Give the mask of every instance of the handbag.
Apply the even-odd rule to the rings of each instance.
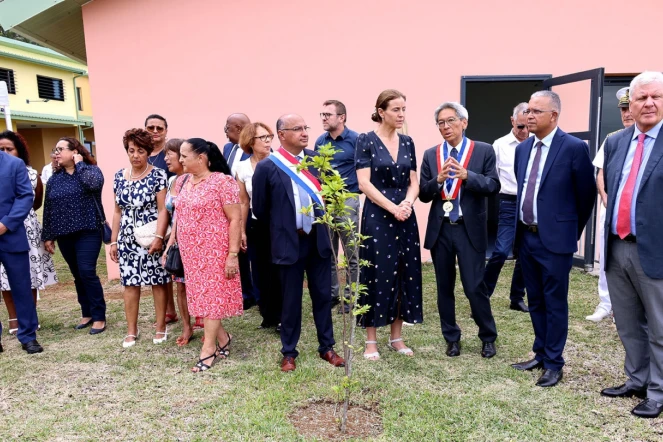
[[[167,256],[164,268],[166,271],[176,277],[184,277],[184,269],[179,248],[178,244],[174,243],[167,251]]]
[[[157,220],[154,220],[134,229],[134,237],[137,243],[142,247],[146,249],[149,249],[154,239],[156,238]],[[168,239],[172,228],[168,225],[167,231],[163,239],[165,243]]]
[[[93,196],[93,200],[95,204],[96,210],[97,208],[97,213],[101,221],[101,226],[102,239],[103,243],[107,245],[111,243],[112,230],[110,226],[105,217],[104,211],[101,209],[100,205],[97,201],[96,197]]]

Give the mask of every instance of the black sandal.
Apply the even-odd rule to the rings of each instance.
[[[199,373],[207,370],[211,368],[212,368],[217,356],[217,353],[214,353],[209,356],[201,359],[195,364],[194,368],[198,368],[197,372],[192,370],[193,373]],[[209,358],[214,358],[211,363],[209,365],[205,363],[205,361],[211,359]]]
[[[229,353],[229,348],[232,340],[232,336],[228,333],[227,332],[228,342],[222,347],[221,348],[220,344],[217,344],[217,354],[219,358],[225,359],[229,356],[230,352]]]

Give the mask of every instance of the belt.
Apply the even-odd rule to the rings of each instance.
[[[636,236],[631,234],[628,235],[624,238],[623,239],[621,238],[617,235],[611,234],[610,236],[616,239],[631,243],[637,243]]]
[[[533,233],[537,233],[539,232],[538,225],[528,225],[521,222],[520,224],[528,231]]]
[[[498,196],[499,199],[502,200],[516,201],[518,196],[514,195],[502,193],[499,193]]]
[[[446,223],[448,223],[452,225],[464,224],[464,219],[462,216],[458,218],[456,222],[452,222],[448,216],[444,216],[443,218],[443,222]]]
[[[296,231],[299,236],[307,236],[310,234],[306,233],[303,229],[297,229],[297,231]]]

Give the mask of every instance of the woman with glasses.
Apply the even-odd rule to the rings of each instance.
[[[57,164],[47,186],[43,215],[43,227],[42,238],[49,253],[54,253],[56,240],[64,259],[72,272],[79,304],[81,308],[81,319],[74,329],[81,330],[91,326],[89,333],[94,335],[104,332],[106,328],[106,305],[102,286],[97,273],[97,263],[102,243],[102,215],[101,194],[104,182],[104,177],[95,160],[84,146],[77,139],[66,137],[60,139],[56,145],[55,152]]]
[[[375,361],[380,357],[377,344],[377,327],[390,326],[389,348],[407,356],[413,356],[413,351],[404,344],[402,336],[402,322],[421,323],[423,319],[421,262],[418,226],[412,206],[419,193],[414,142],[409,136],[398,133],[405,123],[405,96],[397,90],[385,90],[378,97],[372,119],[379,125],[375,131],[359,135],[356,150],[356,165],[359,187],[366,196],[361,223],[361,234],[369,236],[360,251],[360,260],[367,260],[374,265],[361,268],[360,282],[368,288],[357,302],[371,307],[368,312],[358,317],[358,323],[368,330],[364,358]]]
[[[152,342],[159,345],[167,340],[166,311],[166,284],[171,280],[160,262],[168,221],[168,213],[165,207],[167,180],[165,171],[148,163],[148,158],[153,149],[153,140],[149,133],[142,129],[130,129],[124,133],[123,142],[131,166],[117,172],[114,179],[115,208],[112,227],[112,239],[110,251],[111,260],[120,264],[121,283],[124,287],[124,302],[128,331],[123,343],[124,349],[133,346],[140,335],[137,327],[141,286],[151,286],[153,295],[156,320],[156,332]],[[134,233],[136,229],[156,221],[154,238],[147,250],[137,242]]]
[[[50,254],[46,252],[41,236],[42,229],[35,212],[42,206],[43,186],[37,171],[30,166],[29,149],[27,142],[20,134],[9,131],[0,132],[0,150],[19,158],[24,162],[30,179],[34,196],[33,207],[24,221],[25,228],[29,245],[31,287],[35,305],[37,301],[37,291],[42,290],[47,286],[57,283],[54,265]],[[15,335],[18,331],[18,325],[17,314],[5,268],[0,263],[0,288],[9,316],[9,334]]]
[[[252,280],[255,291],[258,296],[260,313],[263,318],[261,328],[275,328],[280,324],[281,302],[280,285],[276,276],[276,272],[271,268],[269,230],[269,226],[260,224],[252,214],[252,180],[255,169],[258,163],[269,156],[271,152],[271,143],[274,137],[272,130],[265,123],[257,122],[245,126],[241,132],[239,142],[243,150],[251,155],[248,159],[241,161],[236,170],[236,179],[239,186],[242,217],[245,222],[242,226],[242,249],[247,252],[251,266]]]
[[[192,369],[194,373],[210,369],[216,360],[228,358],[232,337],[223,327],[222,320],[243,314],[243,303],[239,273],[238,255],[241,244],[241,214],[238,185],[230,175],[230,170],[217,145],[200,138],[192,138],[183,143],[180,150],[180,160],[187,175],[179,177],[174,185],[179,189],[176,206],[176,223],[169,241],[169,247],[176,239],[179,246],[187,284],[187,303],[190,314],[204,318],[204,341],[198,361]]]

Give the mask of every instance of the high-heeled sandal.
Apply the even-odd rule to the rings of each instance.
[[[8,331],[9,335],[16,335],[18,330],[18,328],[9,328]],[[15,319],[8,319],[9,322],[13,321],[17,321],[17,318],[13,318]]]
[[[388,343],[388,347],[392,350],[397,352],[400,354],[408,356],[413,356],[414,352],[410,348],[406,347],[401,349],[398,349],[393,346],[393,343],[403,341],[403,337],[397,338],[392,340],[390,336]]]
[[[129,348],[135,345],[136,342],[140,335],[140,331],[138,331],[136,335],[130,334],[129,334],[124,337],[123,344],[123,348]],[[134,340],[132,341],[127,342],[126,339],[128,338],[134,338]]]
[[[365,352],[364,351],[363,356],[365,359],[375,361],[380,359],[380,355],[378,351],[374,351],[376,352],[367,353]],[[377,345],[377,341],[365,341],[365,344],[373,344]]]
[[[162,335],[162,337],[160,338],[153,338],[153,344],[161,344],[165,342],[166,342],[168,335],[168,331],[167,326],[164,332],[158,332],[158,331],[154,334],[158,335]]]
[[[216,352],[204,358],[198,360],[198,361],[192,369],[192,373],[197,373],[202,372],[208,370],[213,366],[215,362],[217,357],[217,353]],[[212,362],[209,365],[204,362],[210,359],[211,358],[213,358]],[[193,371],[193,368],[197,368],[198,370]]]
[[[227,332],[228,341],[222,348],[219,343],[218,345],[217,343],[217,354],[219,358],[225,359],[230,356],[229,355],[229,348],[232,340],[232,336],[228,333]]]

